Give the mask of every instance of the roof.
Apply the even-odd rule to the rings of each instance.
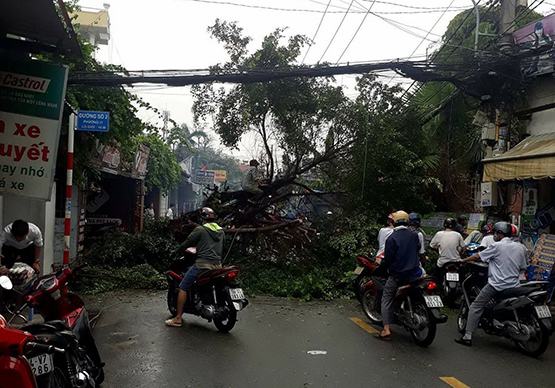
[[[81,10],[76,12],[71,16],[75,15],[74,23],[78,24],[82,27],[86,26],[89,27],[97,27],[103,29],[109,29],[109,15],[107,10],[89,11],[85,11]]]
[[[484,166],[484,174],[483,181],[487,182],[505,180],[542,179],[555,177],[555,132],[546,134],[531,136],[525,139],[512,149],[499,156],[483,160]]]
[[[75,57],[81,57],[81,50],[76,35],[62,0],[28,0],[24,1],[0,1],[0,24],[2,32],[0,36],[0,48],[20,49],[35,53],[42,52],[54,52]]]

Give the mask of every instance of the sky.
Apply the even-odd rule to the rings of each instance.
[[[322,16],[329,0],[207,0],[221,3],[225,2],[259,7],[296,9],[296,11],[283,11],[210,3],[198,0],[82,0],[78,3],[83,7],[101,8],[105,2],[109,4],[111,40],[108,46],[100,47],[96,57],[101,62],[119,64],[130,70],[173,69],[202,69],[227,60],[225,52],[210,36],[206,29],[217,19],[237,22],[252,39],[251,46],[253,50],[258,47],[263,37],[277,28],[287,28],[285,35],[302,34],[312,38],[320,22],[321,26],[306,57],[305,64],[315,64],[321,61],[336,62],[341,58],[341,62],[351,62],[413,57],[419,59],[438,46],[431,41],[437,41],[445,31],[450,20],[465,7],[471,8],[472,0],[429,0],[425,2],[410,0],[376,1],[372,6],[373,0],[332,0],[323,21]],[[160,88],[138,87],[135,92],[158,109],[169,111],[172,119],[193,127],[192,100],[189,87]],[[256,144],[248,137],[232,155],[244,160],[255,157]],[[347,95],[353,95],[354,76],[338,76],[335,81],[345,86]],[[160,125],[161,121],[151,112],[141,111],[141,119]],[[412,34],[390,25],[391,21],[415,27],[409,29]],[[551,5],[545,3],[536,10],[542,13],[550,13]],[[445,8],[451,6],[449,12],[431,12],[430,8]],[[348,14],[340,27],[346,9],[352,2],[351,11],[358,11]],[[365,19],[366,10],[372,5],[371,10],[383,18],[369,14]],[[408,79],[394,78],[392,82],[411,83]],[[213,134],[214,140],[218,145],[217,135]],[[308,12],[302,10],[312,10],[320,12]],[[200,128],[210,132],[210,128]],[[422,6],[429,9],[416,9]],[[352,38],[352,43],[345,49]]]

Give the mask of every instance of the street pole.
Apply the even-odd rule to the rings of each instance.
[[[501,0],[500,10],[499,31],[503,34],[501,37],[500,49],[502,52],[511,53],[513,44],[512,39],[512,34],[515,30],[516,25],[515,24],[517,0]]]
[[[474,56],[476,57],[478,52],[479,34],[480,34],[479,30],[480,26],[480,12],[477,1],[476,0],[472,0],[474,7],[475,14],[476,18],[475,37],[474,48]]]
[[[64,232],[64,240],[63,263],[64,265],[69,264],[71,233],[72,198],[73,188],[72,186],[73,178],[73,170],[74,160],[73,156],[74,150],[74,144],[75,114],[71,113],[69,117],[67,152],[66,195],[65,209]]]

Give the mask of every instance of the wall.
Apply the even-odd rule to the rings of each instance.
[[[555,104],[555,79],[547,77],[542,77],[537,79],[527,90],[527,94],[528,109],[534,109],[551,104]],[[543,111],[537,112],[532,114],[532,118],[527,127],[527,132],[531,135],[538,135],[548,133],[555,132],[555,109],[551,108]]]

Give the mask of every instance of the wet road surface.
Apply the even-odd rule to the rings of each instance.
[[[94,303],[104,310],[96,325],[95,336],[106,363],[106,387],[371,387],[555,387],[555,341],[539,360],[521,355],[508,340],[477,333],[473,348],[465,348],[452,342],[456,335],[455,322],[452,316],[448,323],[438,327],[438,337],[428,349],[417,347],[403,329],[396,329],[393,342],[383,342],[373,338],[374,328],[366,323],[356,301],[314,302],[308,303],[275,298],[251,298],[251,305],[239,313],[239,321],[230,334],[219,334],[213,324],[186,314],[183,328],[170,328],[163,326],[167,315],[164,292],[127,292],[102,296]]]

